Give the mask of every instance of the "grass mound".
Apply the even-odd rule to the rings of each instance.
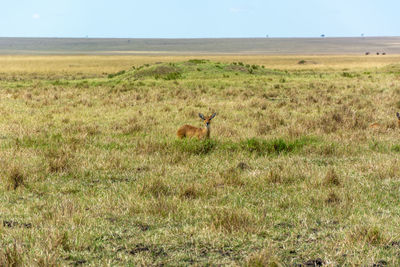
[[[267,69],[263,65],[248,64],[244,64],[241,62],[223,63],[202,59],[189,59],[191,60],[181,62],[171,63],[158,63],[151,65],[147,64],[137,67],[135,67],[128,71],[121,71],[114,74],[108,74],[109,79],[115,78],[124,80],[125,79],[154,79],[173,80],[187,78],[198,78],[203,76],[210,77],[223,76],[225,78],[230,75],[278,75],[283,74],[279,71]]]

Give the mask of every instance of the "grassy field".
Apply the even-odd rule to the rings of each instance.
[[[301,266],[327,265],[398,266],[400,262],[400,131],[395,113],[400,109],[400,55],[375,56],[203,56],[204,60],[181,56],[0,56],[0,266],[103,265],[188,265]],[[183,124],[201,126],[199,112],[209,115],[218,112],[211,125],[211,140],[181,140],[176,138],[176,130]]]

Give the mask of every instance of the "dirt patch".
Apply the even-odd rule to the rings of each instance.
[[[299,266],[321,266],[325,263],[324,262],[321,258],[316,258],[318,259],[312,259],[305,262],[301,265]]]
[[[142,244],[138,244],[137,246],[136,244],[136,247],[129,251],[129,254],[134,255],[141,252],[146,252],[151,250],[152,249],[148,246]]]
[[[127,251],[129,254],[134,255],[138,253],[145,252],[149,252],[151,253],[153,257],[167,256],[167,254],[162,247],[158,247],[153,245],[138,244],[132,249]]]
[[[146,231],[150,230],[150,226],[146,224],[142,223],[136,223],[135,225],[142,231]]]
[[[80,266],[88,262],[86,261],[88,260],[82,259],[77,259],[71,256],[67,256],[69,257],[64,258],[64,260],[71,261],[71,264],[69,265],[76,266]]]
[[[145,172],[150,170],[150,168],[146,166],[140,166],[142,167],[137,167],[136,170],[136,172]]]
[[[79,266],[84,264],[88,262],[87,261],[83,259],[79,259],[79,260],[74,261],[73,265],[75,266]]]
[[[182,192],[180,193],[180,197],[184,199],[194,199],[198,198],[200,193],[200,189],[195,185],[190,185],[187,187],[182,189]]]
[[[373,264],[372,266],[375,267],[380,267],[387,266],[388,265],[387,261],[383,260],[382,260],[378,261],[378,262]]]
[[[239,164],[238,162],[237,169],[241,170],[245,170],[250,169],[250,166],[243,162],[240,162]]]
[[[32,224],[30,223],[20,223],[15,221],[11,221],[3,220],[3,227],[13,228],[15,227],[32,228]]]
[[[330,204],[337,204],[341,202],[340,198],[333,192],[330,192],[328,195],[327,200],[326,198],[325,203]]]

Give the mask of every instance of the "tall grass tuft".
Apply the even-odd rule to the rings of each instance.
[[[8,179],[8,189],[16,190],[19,187],[23,185],[24,185],[26,179],[25,175],[26,176],[23,170],[20,166],[16,165],[12,165],[9,169],[8,172],[7,181]]]
[[[22,249],[14,240],[14,243],[5,247],[6,248],[0,248],[0,266],[6,266],[15,267],[24,266],[23,259],[23,254]]]

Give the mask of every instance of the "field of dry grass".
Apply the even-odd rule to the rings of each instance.
[[[400,56],[214,56],[201,56],[207,61],[185,56],[0,56],[0,255],[0,265],[76,265],[245,265],[249,266],[328,265],[399,266],[400,232],[400,167],[399,163],[400,143],[396,112],[400,110]],[[211,140],[177,140],[175,131],[183,124],[201,125],[198,112],[218,115],[212,120]]]

